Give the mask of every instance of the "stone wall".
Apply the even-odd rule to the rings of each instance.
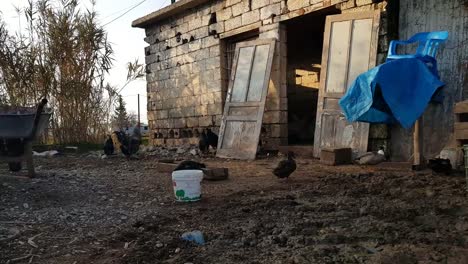
[[[286,89],[287,43],[285,26],[280,22],[334,5],[345,13],[379,9],[385,10],[386,1],[364,0],[226,0],[223,1],[212,1],[186,11],[174,17],[156,23],[146,28],[146,41],[149,45],[145,50],[147,67],[148,119],[151,132],[150,142],[155,145],[177,145],[197,142],[196,137],[201,128],[211,127],[216,132],[220,125],[223,108],[224,95],[227,88],[223,79],[223,55],[221,40],[253,29],[259,29],[259,38],[273,38],[277,40],[276,50],[263,120],[266,131],[266,148],[275,148],[281,144],[287,144],[287,94]],[[386,29],[381,32],[384,47],[386,43]]]

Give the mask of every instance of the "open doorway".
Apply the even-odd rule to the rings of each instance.
[[[313,145],[316,119],[318,97],[320,85],[320,75],[323,45],[323,41],[326,17],[328,15],[340,14],[340,10],[333,8],[329,8],[293,19],[286,22],[287,34],[287,86],[288,108],[288,145]]]

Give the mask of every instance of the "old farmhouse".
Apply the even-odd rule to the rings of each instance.
[[[468,97],[468,2],[463,0],[204,0],[182,0],[134,21],[133,26],[145,29],[148,46],[145,50],[147,68],[148,114],[151,144],[173,146],[197,143],[198,133],[205,127],[221,133],[219,151],[224,156],[251,158],[256,148],[260,133],[266,149],[277,149],[284,146],[299,148],[317,157],[321,147],[348,146],[359,152],[385,145],[393,160],[406,161],[412,157],[412,132],[398,126],[372,125],[361,123],[347,123],[341,112],[337,102],[357,75],[385,61],[389,40],[406,39],[419,32],[426,31],[447,30],[450,34],[449,40],[440,48],[437,56],[441,78],[446,83],[444,104],[430,105],[423,117],[424,153],[428,156],[434,156],[450,142],[454,123],[453,104]],[[237,76],[231,75],[237,68]],[[235,58],[237,44],[238,54]]]

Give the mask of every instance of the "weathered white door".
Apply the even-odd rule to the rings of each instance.
[[[232,70],[230,77],[229,86],[220,131],[220,140],[218,141],[217,156],[225,158],[250,159],[254,159],[256,155],[260,133],[264,110],[266,97],[268,88],[275,45],[275,40],[271,39],[264,39],[237,43]]]
[[[319,95],[317,110],[317,121],[314,142],[314,156],[319,157],[321,148],[351,147],[354,153],[363,153],[367,151],[369,124],[360,122],[348,123],[345,118],[338,103],[339,99],[344,95],[348,87],[355,79],[360,74],[375,66],[376,62],[380,12],[375,10],[370,12],[356,13],[328,16],[326,22],[322,60],[322,64]]]

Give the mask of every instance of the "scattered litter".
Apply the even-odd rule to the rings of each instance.
[[[32,237],[28,238],[28,244],[33,247],[36,248],[38,248],[38,246],[33,240],[37,237],[43,234],[41,233],[39,234],[38,234]]]
[[[194,230],[194,231],[184,233],[181,237],[183,240],[191,242],[194,242],[199,245],[203,245],[205,244],[205,240],[202,232],[198,230]]]
[[[48,150],[50,151],[39,152],[33,151],[33,156],[44,157],[51,157],[59,154],[60,153],[56,150]]]
[[[26,209],[30,208],[29,207],[29,204],[27,203],[23,203],[23,207]]]
[[[164,244],[160,242],[158,242],[157,244],[156,242],[156,247],[159,248],[165,247],[164,246]]]

